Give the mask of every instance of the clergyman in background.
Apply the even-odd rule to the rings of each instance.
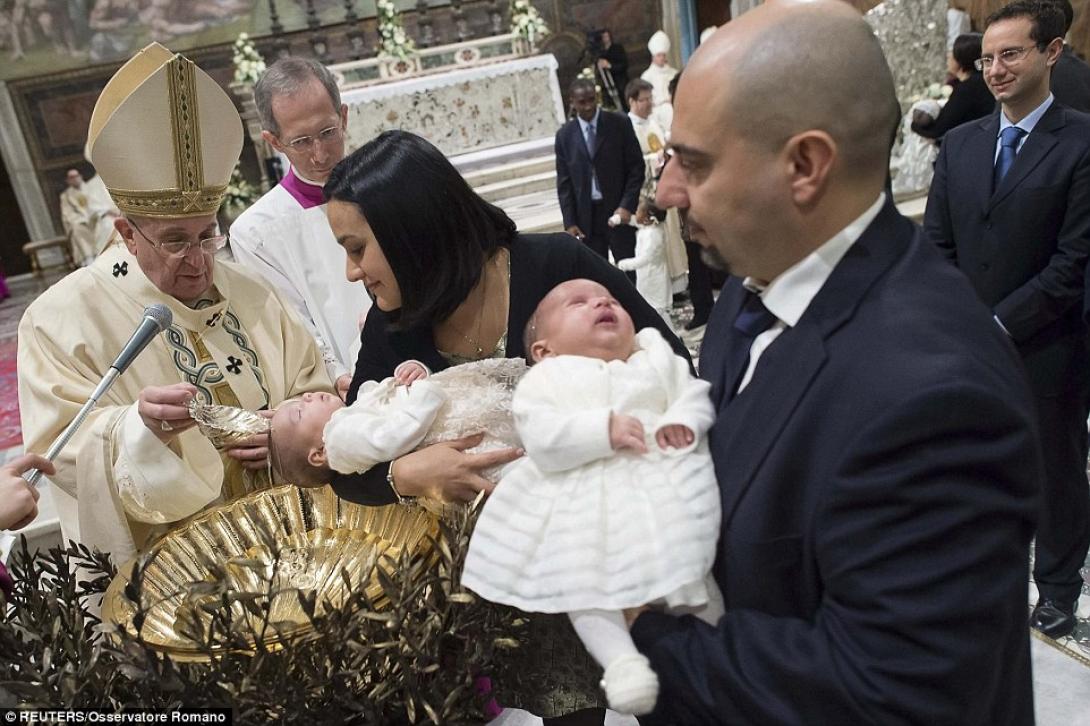
[[[284,178],[237,218],[230,228],[232,253],[237,261],[275,287],[297,310],[320,348],[329,374],[342,394],[347,390],[357,355],[362,319],[372,302],[360,286],[347,281],[346,257],[329,226],[322,188],[334,166],[344,157],[348,108],[341,103],[339,88],[331,72],[314,59],[292,57],[280,60],[269,67],[255,85],[254,93],[264,139],[292,163]]]

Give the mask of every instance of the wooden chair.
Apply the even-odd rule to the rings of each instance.
[[[22,246],[23,252],[29,257],[34,277],[43,285],[45,281],[45,268],[63,266],[67,272],[77,269],[71,253],[70,242],[68,236],[59,236],[52,238],[30,242]],[[43,267],[39,258],[41,252],[54,248],[60,251],[62,258],[60,263],[49,266]]]

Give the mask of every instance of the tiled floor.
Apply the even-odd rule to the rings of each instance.
[[[1037,695],[1037,721],[1043,726],[1069,726],[1077,723],[1090,726],[1090,654],[1090,584],[1087,584],[1078,611],[1080,621],[1074,635],[1054,642],[1046,638],[1035,638],[1033,644],[1035,691]],[[24,309],[43,288],[35,279],[25,277],[8,280],[13,296],[0,304],[0,339],[15,335],[19,319]],[[48,490],[43,492],[38,519],[24,531],[30,535],[29,539],[45,543],[57,537],[55,516]],[[679,331],[692,315],[692,309],[686,300],[675,305],[671,316],[675,330]],[[21,446],[0,452],[0,464],[22,453]],[[0,532],[0,555],[5,554],[12,538]],[[699,343],[688,342],[695,362],[699,353]],[[1031,582],[1028,603],[1036,602],[1036,592]],[[55,281],[60,276],[53,274],[47,281]],[[1062,684],[1077,684],[1071,688]]]

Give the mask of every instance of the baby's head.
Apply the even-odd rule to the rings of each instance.
[[[578,355],[596,358],[606,361],[628,359],[635,349],[635,332],[631,317],[601,284],[585,279],[575,279],[557,285],[541,301],[526,325],[524,339],[528,362],[532,364],[556,355]]]
[[[323,430],[333,413],[345,405],[335,394],[323,392],[308,392],[297,398],[283,402],[276,410],[271,420],[270,447],[273,465],[281,480],[305,487],[319,486],[329,482],[333,473],[327,464],[323,438]]]

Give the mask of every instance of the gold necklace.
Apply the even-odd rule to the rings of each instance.
[[[481,359],[484,355],[484,351],[480,343],[481,332],[485,306],[487,300],[488,266],[486,266],[483,273],[483,278],[481,289],[481,301],[479,309],[476,330],[476,338],[471,338],[466,334],[459,331],[459,333],[465,341],[469,342],[475,349],[474,358]]]

